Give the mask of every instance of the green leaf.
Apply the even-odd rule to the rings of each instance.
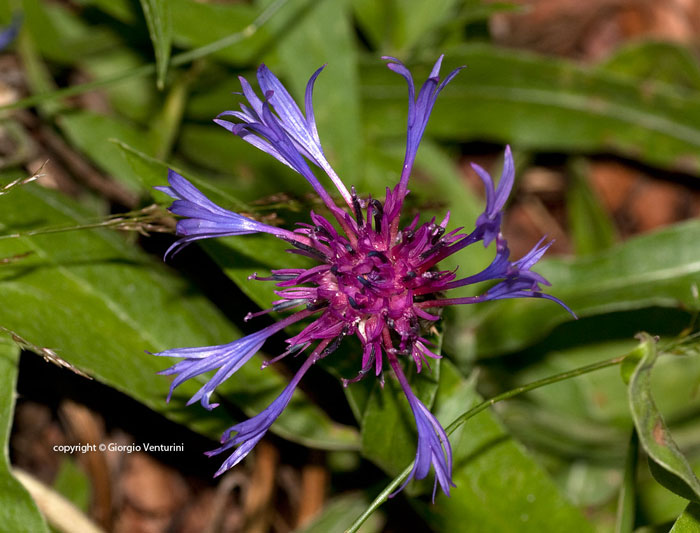
[[[576,532],[593,532],[592,526],[579,511],[564,499],[552,481],[542,469],[504,430],[490,411],[486,410],[471,419],[449,437],[453,448],[454,464],[453,479],[457,487],[452,490],[449,499],[440,492],[434,507],[424,511],[435,531],[463,531],[466,523],[471,531],[487,533],[559,531]],[[440,421],[453,420],[480,400],[473,382],[464,380],[450,361],[443,361],[435,411]]]
[[[168,169],[172,169],[186,177],[213,201],[226,208],[241,211],[247,211],[253,209],[237,198],[227,189],[218,184],[214,184],[209,181],[204,181],[189,174],[175,166],[167,164],[117,139],[112,139],[112,143],[133,175],[133,179],[138,181],[140,189],[154,195],[165,205],[169,205],[173,201],[171,197],[159,191],[153,191],[154,187],[167,185]]]
[[[44,519],[30,495],[18,481],[11,475],[11,466],[9,460],[9,440],[13,417],[16,394],[15,387],[17,378],[19,357],[19,350],[16,346],[0,341],[0,393],[3,397],[0,401],[0,446],[2,453],[0,460],[0,499],[3,503],[0,507],[0,523],[5,531],[18,531],[45,532],[49,531]]]
[[[104,91],[108,97],[112,109],[121,116],[130,120],[144,124],[149,122],[160,95],[150,78],[135,77],[104,87]],[[142,55],[125,47],[116,47],[98,55],[81,58],[79,68],[84,69],[93,79],[106,79],[140,67],[143,63]]]
[[[185,48],[193,48],[205,45],[234,33],[242,30],[253,21],[256,13],[252,6],[244,4],[227,4],[194,2],[190,0],[168,0],[171,5],[173,36],[174,42],[179,46]],[[240,63],[244,62],[246,53],[237,45],[229,47],[214,54],[214,58]],[[241,46],[250,53],[248,42]]]
[[[651,371],[657,359],[656,341],[647,334],[642,334],[641,343],[646,353],[640,361],[629,383],[629,403],[636,429],[642,446],[648,455],[651,473],[658,482],[673,492],[693,501],[700,501],[700,483],[687,460],[673,439],[652,397],[651,384]]]
[[[416,46],[420,42],[425,42],[436,29],[450,21],[456,14],[457,8],[461,2],[453,0],[438,0],[430,2],[426,2],[419,0],[389,0],[381,2],[376,2],[372,0],[354,0],[353,4],[355,15],[374,46],[381,49],[386,54],[401,57],[407,56]]]
[[[146,132],[124,121],[111,117],[88,111],[78,111],[64,114],[57,118],[57,122],[67,139],[79,150],[92,160],[95,165],[134,191],[139,191],[140,183],[133,173],[117,147],[107,141],[111,139],[117,139],[144,152],[151,154],[154,150],[153,143],[148,137]]]
[[[589,167],[584,159],[578,158],[573,160],[569,168],[570,179],[567,194],[567,203],[569,223],[576,254],[580,256],[593,254],[608,249],[614,245],[616,238],[616,232],[614,224],[609,214],[604,208],[588,183],[587,178]]]
[[[116,33],[103,26],[86,23],[85,19],[76,15],[74,10],[65,5],[54,3],[48,3],[37,0],[21,0],[24,18],[23,25],[31,36],[39,52],[44,58],[64,64],[73,65],[77,58],[105,51],[118,45],[120,41]]]
[[[700,171],[700,128],[700,99],[696,94],[688,95],[671,86],[651,82],[641,85],[635,80],[565,61],[512,50],[500,49],[485,45],[465,45],[446,50],[445,72],[457,65],[468,65],[441,94],[431,116],[428,133],[455,141],[488,140],[513,143],[521,147],[535,150],[584,151],[610,151],[651,164],[675,170],[694,172]],[[403,80],[373,60],[362,71],[365,120],[370,137],[403,136],[405,132],[406,89]],[[422,74],[418,68],[414,73],[415,79],[423,80],[428,64]]]
[[[636,369],[639,363],[646,354],[646,349],[644,344],[639,344],[636,348],[627,355],[620,365],[620,374],[623,381],[628,386]]]
[[[93,6],[101,10],[120,21],[129,25],[134,24],[139,16],[137,5],[128,0],[75,0],[75,3],[84,6]]]
[[[315,84],[314,103],[314,112],[325,155],[338,174],[349,186],[362,172],[362,137],[357,56],[354,31],[347,0],[335,0],[331,2],[315,2],[305,14],[303,18],[279,39],[276,50],[280,57],[279,68],[274,69],[278,75],[286,77],[290,82],[287,87],[299,103],[303,102],[305,87],[312,73],[322,65],[328,64]]]
[[[185,407],[185,402],[205,381],[204,377],[189,381],[178,388],[171,403],[165,403],[170,380],[155,373],[173,363],[144,353],[185,346],[204,346],[229,342],[241,334],[192,286],[168,271],[165,266],[129,245],[115,232],[93,230],[0,240],[0,258],[32,250],[34,254],[0,270],[0,295],[4,304],[0,310],[0,323],[37,345],[53,348],[67,361],[104,383],[130,396],[170,418],[208,436],[216,437],[234,421],[224,408],[208,411],[198,406]],[[4,202],[0,215],[0,229],[6,232],[50,226],[72,226],[94,220],[94,214],[86,212],[58,194],[36,187],[13,190],[11,202]],[[273,427],[275,432],[308,445],[332,448],[355,448],[358,444],[358,435],[355,429],[333,423],[322,410],[309,402],[301,391],[297,391],[289,407]],[[288,381],[272,369],[260,372],[261,357],[256,357],[219,388],[219,394],[239,406],[249,415],[261,411],[282,389]]]
[[[700,530],[700,505],[694,502],[690,502],[680,517],[675,522],[669,533],[695,533]]]
[[[172,39],[172,30],[171,7],[169,0],[140,0],[141,6],[143,10],[148,27],[150,37],[154,47],[156,63],[157,77],[157,85],[159,89],[163,89],[167,72],[170,55]]]
[[[356,493],[349,493],[332,499],[326,504],[321,512],[310,523],[295,530],[295,533],[343,533],[350,522],[365,509],[369,502],[362,494]],[[359,531],[362,533],[379,533],[382,529],[384,521],[379,515],[373,515],[363,526]]]
[[[615,533],[632,533],[635,521],[636,469],[637,471],[639,439],[634,429],[631,436],[626,459],[624,477],[623,483],[619,494],[615,529]]]
[[[700,63],[688,47],[670,42],[644,41],[636,41],[623,45],[610,57],[600,64],[598,68],[620,75],[628,77],[637,82],[646,82],[650,80],[666,83],[679,88],[689,89],[694,92],[700,89]]]
[[[189,0],[167,0],[171,5],[173,21],[173,42],[183,48],[203,47],[237,34],[241,36],[227,46],[212,51],[212,58],[237,65],[244,65],[259,61],[260,54],[267,47],[278,42],[290,29],[299,24],[313,3],[309,0],[297,0],[293,2],[281,0],[258,2],[252,4],[200,2]]]
[[[575,259],[556,259],[542,261],[534,269],[551,282],[552,286],[547,292],[561,299],[580,317],[589,317],[617,311],[623,311],[655,306],[670,308],[686,307],[694,310],[699,305],[693,289],[700,278],[700,221],[692,221],[666,228],[658,232],[637,237],[597,255]],[[482,306],[484,312],[467,327],[476,329],[479,352],[484,355],[497,354],[516,350],[530,344],[543,337],[555,326],[572,319],[568,313],[555,304],[537,299],[521,299],[489,303],[488,307]]]
[[[271,196],[277,196],[281,194],[291,202],[296,202],[312,190],[306,181],[298,174],[268,155],[238,138],[222,128],[211,124],[203,125],[190,123],[183,124],[179,139],[177,150],[186,160],[204,168],[213,170],[216,174],[216,178],[212,177],[207,181],[217,184],[221,187],[226,186],[230,192],[240,198],[250,202]],[[218,109],[234,108],[233,102],[228,102],[227,106]],[[237,80],[235,85],[231,84],[229,90],[239,86]],[[249,205],[248,210],[254,209]]]

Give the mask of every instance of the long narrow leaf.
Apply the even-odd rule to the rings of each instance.
[[[167,72],[170,56],[172,37],[172,29],[171,6],[168,0],[140,0],[149,30],[149,34],[154,47],[156,63],[157,83],[159,89],[163,89],[165,84],[165,79]]]

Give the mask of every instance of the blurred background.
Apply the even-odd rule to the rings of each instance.
[[[277,395],[299,363],[291,359],[259,371],[262,359],[282,352],[282,336],[220,388],[221,407],[211,412],[184,404],[199,385],[189,382],[166,404],[169,379],[155,374],[168,364],[143,352],[224,343],[271,323],[268,317],[244,324],[245,313],[268,307],[273,287],[246,277],[296,263],[274,240],[254,235],[191,246],[165,264],[162,255],[175,238],[167,198],[151,188],[165,183],[168,165],[194,180],[219,204],[270,223],[288,226],[321,208],[299,176],[211,122],[220,112],[238,108],[241,75],[253,82],[258,64],[267,63],[300,102],[313,70],[327,63],[315,86],[314,105],[323,148],[345,184],[378,197],[398,180],[404,149],[407,97],[404,80],[387,69],[381,55],[400,57],[421,84],[438,55],[445,53],[443,74],[460,65],[468,66],[439,96],[412,176],[409,214],[452,214],[451,225],[470,229],[484,207],[483,187],[469,164],[474,161],[499,176],[505,144],[513,147],[517,181],[505,214],[504,233],[517,259],[545,235],[556,241],[537,270],[553,283],[550,293],[564,300],[581,318],[577,321],[549,301],[493,302],[445,313],[439,337],[445,357],[430,375],[412,376],[444,425],[480,400],[550,375],[630,352],[641,330],[659,336],[663,354],[654,370],[651,392],[680,450],[697,473],[700,469],[699,361],[695,339],[700,264],[700,0],[539,0],[506,2],[478,0],[2,0],[0,21],[19,30],[0,56],[0,437],[10,456],[0,464],[0,531],[18,531],[213,532],[343,532],[415,454],[415,428],[391,379],[383,390],[372,378],[343,389],[338,378],[355,376],[360,366],[354,341],[307,375],[290,407],[241,466],[214,480],[220,458],[205,458],[225,428],[261,410]],[[432,475],[382,506],[360,531],[697,531],[673,525],[689,502],[652,477],[644,453],[629,452],[634,396],[615,367],[546,387],[500,404],[472,419],[453,436],[456,490],[431,505]],[[492,250],[467,248],[453,265],[468,274],[489,263]],[[125,447],[118,451],[62,453],[55,447],[88,443]],[[626,527],[620,530],[619,492],[627,494]],[[27,483],[46,520],[8,470]],[[146,452],[146,444],[182,446],[176,450]]]

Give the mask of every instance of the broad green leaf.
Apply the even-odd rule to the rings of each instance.
[[[624,45],[602,63],[598,65],[598,68],[620,75],[627,76],[639,83],[653,80],[693,91],[700,89],[700,63],[697,58],[688,47],[670,42],[652,41],[636,41]]]
[[[647,334],[643,334],[642,341],[646,353],[639,363],[629,383],[629,404],[641,444],[648,455],[650,469],[657,481],[673,492],[693,501],[700,501],[700,483],[688,461],[673,439],[652,397],[651,372],[657,358],[656,341]]]
[[[129,25],[134,24],[141,14],[138,11],[138,5],[128,0],[75,0],[75,3],[84,6],[96,7],[120,21]]]
[[[622,448],[626,447],[631,420],[626,402],[627,396],[626,387],[620,381],[618,368],[612,367],[580,376],[574,380],[552,384],[527,393],[527,402],[523,406],[536,417],[538,406],[550,414],[555,423],[554,429],[559,431],[559,438],[570,431],[574,441],[589,445],[600,436],[599,448],[612,449],[611,440],[620,444]],[[499,382],[499,387],[506,390],[603,360],[621,356],[636,350],[637,343],[633,340],[617,340],[608,342],[578,343],[569,349],[559,349],[537,356],[536,361],[509,378],[506,373],[510,371],[505,363],[501,370],[503,377]],[[509,418],[508,411],[511,405],[518,405],[518,399],[500,405],[502,417]],[[525,427],[530,425],[528,420],[521,417],[519,422]],[[519,408],[514,418],[523,413]],[[592,427],[598,426],[598,435]],[[623,455],[615,451],[618,458]]]
[[[438,492],[435,506],[424,508],[424,513],[435,531],[458,531],[487,533],[559,531],[576,532],[593,532],[593,527],[580,512],[563,498],[552,481],[537,463],[503,429],[488,409],[473,417],[450,436],[454,458],[453,479],[457,487],[453,489],[449,498]],[[440,421],[452,420],[479,401],[473,382],[464,380],[450,361],[443,361],[435,411]]]
[[[43,2],[39,0],[21,0],[24,18],[23,25],[31,35],[41,55],[47,59],[64,64],[72,65],[76,59],[88,55],[101,52],[118,45],[119,41],[118,35],[105,27],[88,23],[63,4]]]
[[[371,40],[373,45],[384,53],[401,57],[408,55],[414,48],[417,43],[425,41],[436,29],[452,20],[460,3],[453,0],[441,0],[430,2],[426,2],[419,0],[389,0],[381,2],[375,2],[371,0],[354,0],[353,5],[355,14],[363,29]]]
[[[624,311],[656,306],[666,308],[697,308],[698,302],[694,292],[700,279],[700,221],[692,221],[666,228],[658,232],[637,237],[597,255],[575,259],[556,259],[542,261],[534,269],[553,284],[547,292],[561,299],[580,317],[589,317],[617,311]],[[570,320],[571,316],[555,304],[537,299],[522,299],[489,303],[488,307],[482,306],[484,312],[470,327],[475,327],[479,351],[484,355],[513,351],[541,339],[555,326]]]
[[[594,523],[598,523],[597,514],[608,513],[608,509],[601,507],[608,504],[615,497],[618,487],[616,483],[622,476],[618,468],[603,461],[591,461],[584,459],[577,459],[572,462],[568,458],[539,454],[534,454],[535,460],[544,467],[557,484],[565,499],[579,508],[591,509],[591,514],[587,517]],[[552,465],[558,463],[565,463],[558,469]]]
[[[291,27],[298,25],[314,3],[310,0],[285,1],[281,0],[268,0],[246,4],[240,3],[228,3],[198,2],[190,0],[167,0],[171,5],[173,21],[173,42],[183,48],[191,48],[202,47],[235,34],[241,34],[241,39],[237,39],[235,43],[213,52],[212,57],[219,60],[237,65],[258,61],[261,53],[268,45],[277,43]]]
[[[143,124],[148,123],[158,100],[160,96],[151,78],[134,77],[109,86],[103,89],[109,99],[112,109],[125,118]],[[80,59],[80,68],[84,70],[95,79],[105,79],[139,67],[143,64],[143,58],[138,52],[130,50],[124,47],[115,47],[106,52]]]
[[[700,530],[700,504],[692,502],[690,502],[680,517],[675,522],[669,533],[695,533]]]
[[[446,50],[445,72],[456,65],[468,65],[443,92],[433,112],[428,129],[433,135],[458,141],[490,139],[501,142],[512,142],[523,149],[568,151],[610,151],[654,165],[681,171],[694,172],[700,170],[700,128],[700,98],[665,84],[648,83],[641,85],[635,80],[565,61],[512,50],[500,49],[485,45],[465,45]],[[365,121],[370,137],[403,136],[406,96],[404,80],[371,60],[359,74],[363,85]],[[428,65],[423,69],[415,69],[414,77],[423,81]]]
[[[309,184],[298,174],[267,154],[248,144],[224,129],[213,124],[200,125],[191,123],[184,123],[179,138],[177,150],[189,162],[216,173],[209,181],[220,184],[225,183],[226,187],[237,196],[249,202],[258,201],[266,197],[284,195],[288,208],[291,202],[314,194]],[[219,111],[236,108],[231,100],[226,107],[221,107]],[[236,79],[236,85],[232,85],[229,89],[240,88]],[[210,176],[213,172],[206,172]]]
[[[500,406],[499,415],[513,436],[524,443],[530,448],[544,454],[549,454],[559,457],[577,457],[583,462],[600,463],[604,462],[621,464],[624,456],[624,433],[619,429],[593,421],[582,416],[573,417],[559,412],[550,405],[532,405],[524,401],[513,400],[509,405]],[[592,406],[581,406],[588,409]]]
[[[320,514],[313,518],[310,523],[295,530],[295,533],[343,533],[350,522],[358,515],[362,513],[369,503],[366,497],[358,493],[349,493],[334,498],[327,502]],[[382,529],[384,521],[380,515],[373,515],[363,526],[358,533],[379,533]]]
[[[64,114],[57,118],[57,122],[67,139],[78,149],[91,159],[94,164],[134,191],[138,191],[140,187],[139,181],[133,174],[128,164],[124,159],[120,151],[114,144],[106,142],[111,139],[117,139],[149,154],[154,151],[154,147],[146,132],[124,121],[111,117],[88,111],[78,111]]]
[[[154,47],[156,63],[157,77],[157,84],[159,89],[163,89],[167,72],[170,55],[172,39],[171,3],[167,0],[140,0],[141,6],[143,10],[148,27],[150,37]]]
[[[302,109],[307,81],[315,70],[323,65],[328,64],[315,83],[314,102],[314,112],[325,155],[348,188],[363,171],[361,117],[357,57],[354,31],[348,7],[348,0],[336,0],[329,2],[317,2],[304,14],[303,18],[279,39],[276,50],[279,55],[279,69],[275,68],[276,74],[289,80],[288,89]],[[333,185],[328,181],[328,189],[335,193]]]
[[[197,178],[193,176],[174,165],[167,164],[117,139],[113,139],[112,143],[119,152],[125,164],[127,164],[142,191],[152,194],[165,205],[169,205],[173,201],[171,197],[159,191],[153,191],[154,187],[167,185],[168,169],[172,169],[185,176],[214,202],[218,203],[223,207],[237,211],[251,211],[252,207],[238,199],[229,189],[219,184]]]
[[[0,523],[3,530],[8,531],[28,531],[39,533],[49,531],[44,519],[30,495],[19,482],[11,475],[8,449],[16,396],[15,387],[18,372],[19,348],[2,340],[0,344],[0,394],[2,398],[0,402],[0,447],[2,451],[0,459],[0,502]]]
[[[193,48],[205,45],[234,33],[242,30],[255,19],[256,10],[250,5],[237,3],[233,4],[209,3],[195,2],[191,0],[168,0],[171,6],[173,37],[173,42],[183,48]],[[214,54],[213,58],[239,63],[245,60],[246,55],[250,53],[250,46],[246,43],[242,48],[238,45],[229,47]]]
[[[116,233],[92,230],[0,240],[0,258],[32,250],[33,255],[3,267],[0,273],[0,293],[4,304],[0,310],[0,323],[37,345],[53,348],[67,361],[106,384],[130,396],[170,418],[204,434],[214,437],[233,422],[224,408],[207,411],[196,405],[185,408],[184,404],[206,379],[190,380],[177,390],[171,403],[164,403],[170,380],[155,373],[173,363],[144,353],[185,346],[203,346],[230,342],[241,334],[195,288],[171,273],[165,267],[128,244]],[[0,228],[6,233],[43,227],[70,226],[94,220],[94,214],[87,213],[59,195],[34,186],[13,191],[0,212]],[[299,391],[272,431],[309,445],[333,448],[353,448],[358,444],[356,430],[334,423]],[[219,388],[220,395],[238,405],[249,415],[261,411],[288,382],[273,369],[260,372],[261,357],[256,357]]]
[[[611,367],[581,376],[574,380],[554,384],[529,392],[524,399],[515,399],[499,404],[499,415],[515,438],[527,444],[529,448],[549,457],[576,457],[578,461],[615,468],[621,473],[632,419],[629,410],[627,388],[620,378],[618,368]],[[690,416],[700,408],[700,398],[696,398],[694,392],[700,379],[700,357],[663,357],[657,363],[652,388],[660,409],[666,414],[680,445],[691,449],[699,439]],[[627,355],[621,366],[637,366],[643,350],[632,340],[576,345],[572,348],[537,355],[536,362],[509,378],[513,368],[505,361],[486,378],[487,382],[496,381],[500,390],[506,390],[606,359]],[[568,475],[569,466],[556,464],[557,479]],[[608,481],[607,486],[616,487]]]
[[[567,193],[567,202],[569,225],[576,253],[580,256],[593,254],[608,249],[614,245],[616,238],[616,231],[613,221],[589,185],[587,178],[589,167],[584,159],[578,158],[573,160],[569,168],[569,187]]]

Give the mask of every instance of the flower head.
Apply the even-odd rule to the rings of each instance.
[[[234,426],[223,435],[221,448],[209,453],[213,455],[236,448],[216,475],[241,462],[287,405],[299,380],[311,365],[332,353],[345,337],[354,336],[361,342],[358,375],[344,381],[345,385],[373,373],[380,377],[387,362],[401,385],[416,421],[418,437],[416,460],[409,479],[426,477],[432,465],[436,474],[435,481],[448,496],[451,484],[452,454],[449,439],[437,420],[412,392],[401,366],[413,362],[420,373],[431,358],[441,357],[429,349],[422,324],[440,320],[436,310],[445,306],[516,297],[543,297],[562,303],[541,291],[547,280],[530,270],[549,246],[539,244],[523,258],[511,262],[507,244],[500,231],[502,211],[513,184],[514,168],[510,150],[506,148],[503,174],[496,188],[488,172],[474,166],[486,188],[486,207],[470,233],[448,228],[449,214],[441,221],[432,220],[421,222],[418,216],[401,229],[400,218],[416,153],[438,94],[461,69],[453,70],[444,80],[440,80],[441,55],[416,97],[412,75],[398,59],[387,58],[389,68],[404,77],[408,84],[409,100],[406,153],[398,184],[387,191],[383,202],[374,198],[361,199],[352,187],[349,191],[327,162],[319,140],[312,104],[313,85],[322,68],[316,71],[307,84],[304,115],[279,80],[263,64],[258,71],[259,97],[245,79],[240,78],[246,103],[237,111],[225,111],[214,121],[302,175],[322,199],[331,216],[310,212],[310,221],[292,231],[269,226],[216,206],[184,178],[170,171],[170,186],[160,188],[175,199],[170,211],[183,217],[177,224],[178,246],[202,238],[260,232],[269,233],[292,245],[292,251],[318,262],[312,269],[274,269],[269,277],[253,279],[276,282],[278,299],[269,310],[247,315],[246,320],[271,310],[303,309],[256,333],[222,346],[168,350],[157,355],[184,358],[163,374],[177,374],[170,391],[186,380],[209,370],[218,370],[191,400],[212,409],[209,399],[214,389],[254,355],[267,338],[292,323],[307,318],[314,318],[302,331],[287,340],[287,349],[278,358],[311,350],[309,356],[289,385],[273,403],[254,418]],[[484,271],[458,280],[455,271],[439,269],[439,261],[481,240],[485,246],[496,241],[496,258]],[[452,289],[486,280],[496,283],[481,296],[452,298],[441,296]],[[323,170],[346,204],[339,208],[306,162]]]

